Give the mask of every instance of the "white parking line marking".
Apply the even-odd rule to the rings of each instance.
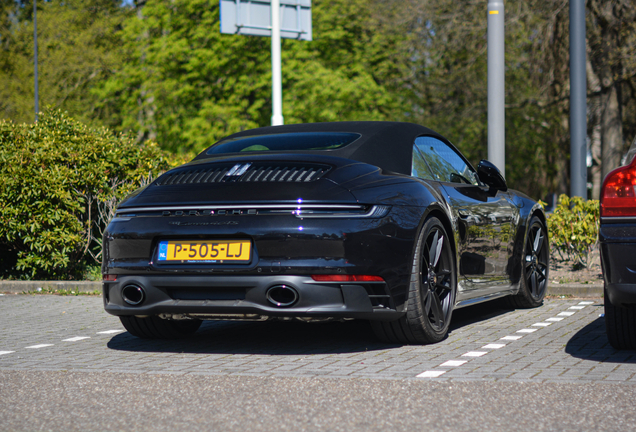
[[[438,377],[445,373],[447,371],[426,371],[418,375],[417,376],[417,377],[422,378],[433,378]]]
[[[488,353],[487,352],[483,352],[475,351],[473,352],[468,352],[462,355],[464,357],[479,357],[484,355]]]
[[[16,352],[14,351],[0,351],[0,355],[8,354]]]
[[[575,312],[562,312],[557,315],[559,316],[571,316],[575,314]]]
[[[75,337],[67,339],[62,340],[62,341],[67,342],[73,342],[82,340],[87,339],[91,338],[90,337],[84,336],[77,336],[79,337]]]
[[[440,367],[455,367],[460,366],[468,362],[465,360],[450,360],[440,365]]]
[[[485,349],[499,349],[506,346],[506,344],[500,344],[490,343],[492,344],[488,344],[480,348]]]
[[[126,330],[109,330],[105,331],[98,332],[95,334],[111,334],[124,332]]]
[[[53,344],[39,344],[37,345],[26,347],[28,349],[37,349],[46,347],[53,346]]]
[[[576,306],[570,306],[569,309],[574,310],[559,313],[557,317],[548,318],[543,322],[532,324],[532,327],[545,327],[549,326],[554,322],[562,321],[566,317],[574,315],[576,311],[585,308],[585,306],[593,304],[595,302],[581,302]],[[415,376],[419,378],[435,378],[442,375],[447,371],[443,370],[429,370]],[[457,367],[469,362],[465,360],[448,360],[437,367]],[[471,351],[462,355],[462,357],[470,357],[474,358],[484,356],[490,351]],[[506,346],[506,344],[496,343],[490,343],[481,347],[481,349],[499,349]],[[501,338],[499,340],[513,341],[521,339],[523,335],[509,335]],[[526,328],[515,331],[517,333],[530,334],[540,329],[538,328]],[[112,330],[107,332],[99,332],[102,333],[108,333],[117,332]]]

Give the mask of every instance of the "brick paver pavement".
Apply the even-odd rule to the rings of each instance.
[[[105,313],[99,297],[70,297],[39,295],[3,295],[0,301],[0,370],[49,370],[100,371],[157,374],[279,376],[470,381],[591,382],[636,382],[636,351],[615,351],[608,344],[604,329],[602,300],[549,299],[541,308],[522,310],[505,309],[499,304],[486,304],[456,311],[449,337],[440,343],[426,346],[404,346],[386,345],[375,340],[366,322],[308,324],[300,322],[206,322],[193,338],[176,341],[153,341],[137,339],[124,331],[118,319]]]

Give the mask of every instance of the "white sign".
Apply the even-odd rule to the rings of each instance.
[[[221,33],[271,37],[272,33],[271,12],[271,0],[220,0],[220,21]],[[280,20],[281,26],[280,33],[282,38],[296,39],[310,41],[312,40],[311,0],[280,0]]]

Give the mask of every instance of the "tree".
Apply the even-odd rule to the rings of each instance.
[[[624,92],[630,91],[633,99],[636,74],[635,56],[633,52],[636,25],[636,3],[628,0],[588,0],[589,15],[588,20],[588,42],[590,49],[590,81],[594,84],[595,100],[592,105],[596,107],[595,119],[599,126],[601,150],[600,155],[601,179],[620,164],[621,157],[625,151],[625,137],[623,129]]]
[[[113,48],[117,43],[117,29],[130,12],[130,8],[121,8],[117,0],[68,0],[64,1],[38,2],[38,57],[40,106],[48,105],[68,111],[70,115],[82,121],[93,124],[101,117],[109,117],[111,113],[97,111],[98,98],[92,91],[96,84],[109,76],[120,61]],[[2,17],[0,32],[3,41],[0,53],[0,107],[0,117],[18,122],[34,121],[34,87],[32,3],[16,2],[9,8],[5,2],[0,10]]]
[[[487,158],[487,2],[474,0],[462,2],[461,8],[452,0],[413,1],[392,3],[402,10],[403,21],[399,27],[407,31],[412,73],[407,85],[411,92],[411,119],[444,133],[474,162]],[[562,14],[555,1],[535,0],[526,2],[508,3],[506,7],[506,170],[509,185],[539,198],[549,191],[559,190],[567,176],[567,154],[564,143],[567,139],[567,114],[561,101],[563,69],[561,62],[552,67],[549,58],[559,57],[560,45],[553,42],[560,36]],[[545,48],[558,50],[545,53]]]
[[[107,112],[120,112],[106,120],[116,129],[133,131],[139,139],[154,138],[165,148],[175,152],[197,152],[224,136],[245,129],[269,125],[271,116],[271,82],[270,39],[237,35],[219,34],[219,2],[207,0],[164,0],[139,4],[136,15],[129,18],[123,26],[121,54],[125,60],[120,69],[104,83],[100,91],[103,107],[112,106]],[[391,118],[400,107],[399,100],[389,89],[391,82],[401,71],[388,62],[393,59],[391,47],[399,37],[393,36],[393,28],[381,27],[365,1],[326,0],[314,2],[313,16],[314,42],[283,40],[283,60],[284,116],[287,123],[339,120],[375,120]]]

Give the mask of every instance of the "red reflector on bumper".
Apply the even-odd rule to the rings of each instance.
[[[103,277],[103,281],[116,281],[117,279],[117,275],[111,274],[104,274]]]
[[[383,278],[378,276],[368,275],[311,275],[312,279],[316,281],[327,282],[384,282]]]

